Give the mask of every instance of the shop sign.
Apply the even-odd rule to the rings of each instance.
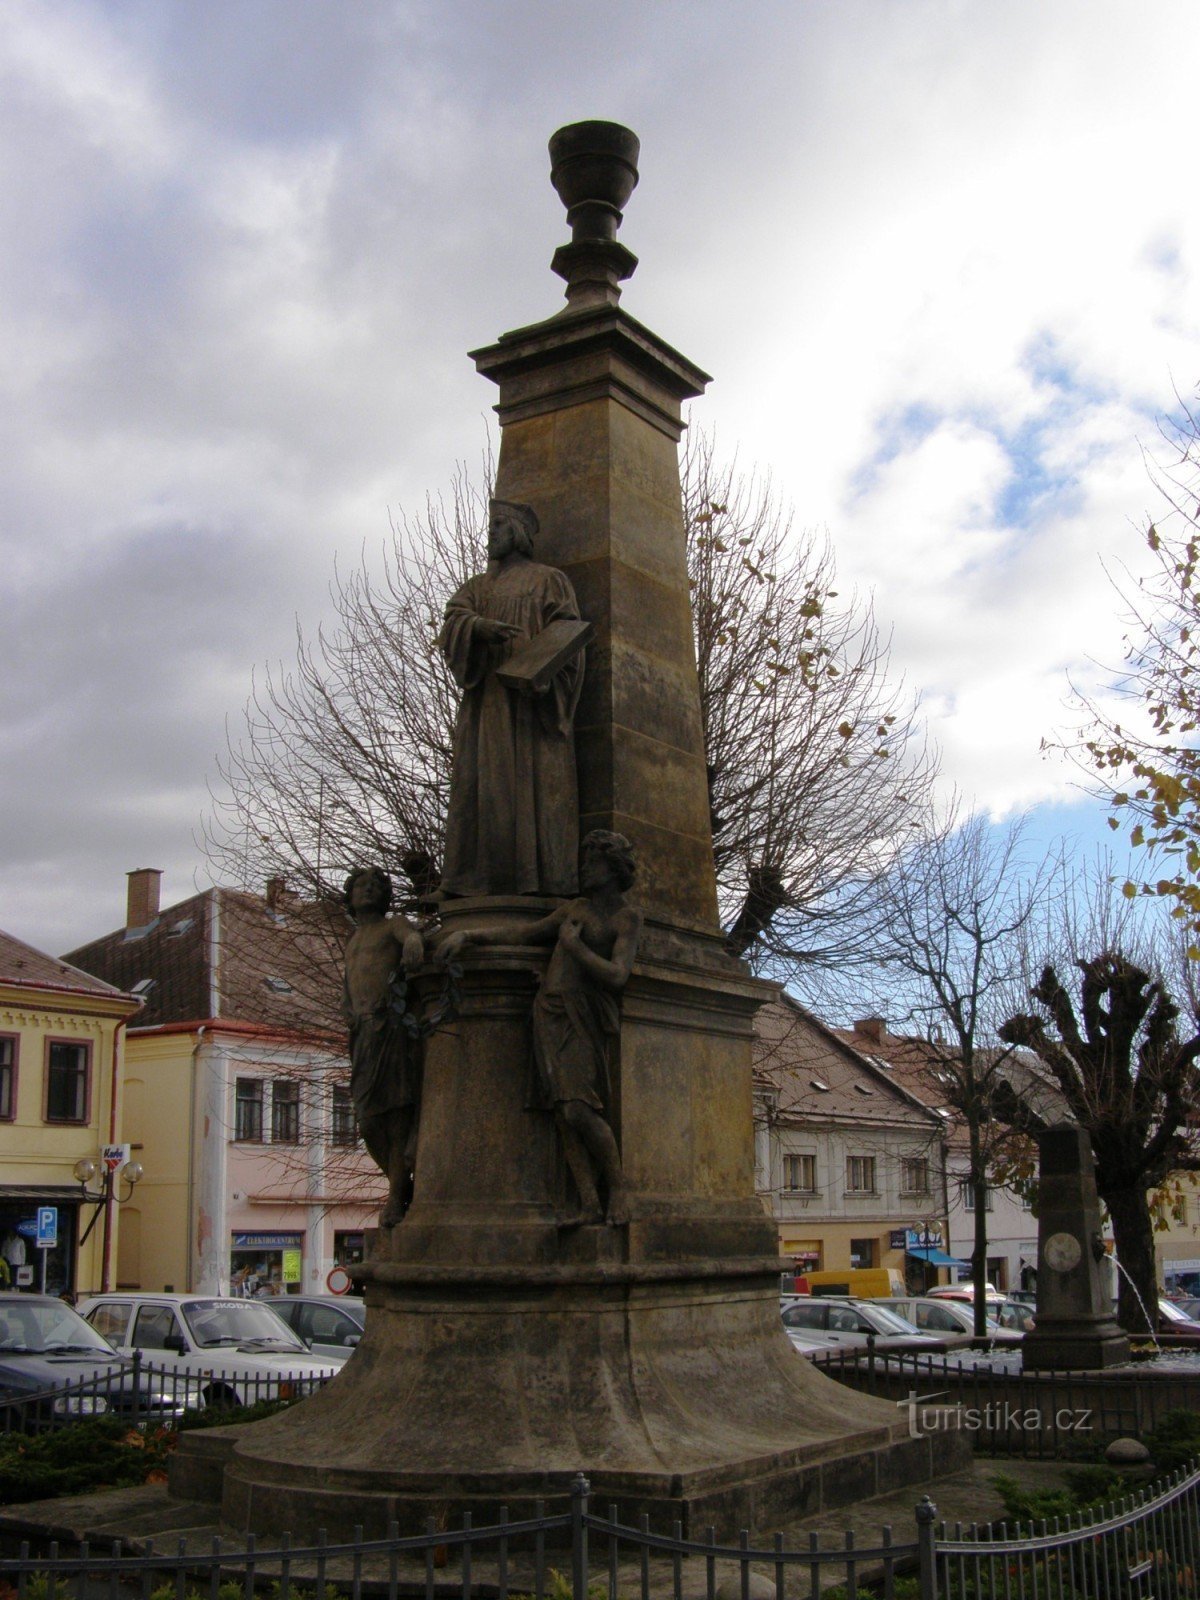
[[[928,1248],[942,1250],[943,1246],[943,1239],[941,1229],[935,1226],[927,1228],[906,1230],[903,1248],[909,1251]]]
[[[300,1283],[302,1276],[302,1251],[298,1248],[285,1248],[282,1253],[282,1267],[281,1278],[284,1283]]]
[[[906,1250],[908,1238],[907,1229],[891,1230],[889,1237],[889,1248],[893,1250]]]
[[[102,1147],[101,1156],[103,1166],[108,1173],[115,1173],[129,1162],[131,1153],[131,1144],[124,1144],[106,1145]]]
[[[232,1237],[232,1249],[265,1249],[284,1250],[299,1249],[302,1244],[302,1233],[234,1233]]]
[[[1170,1275],[1177,1274],[1181,1272],[1200,1272],[1200,1259],[1163,1259],[1163,1265],[1164,1275]]]

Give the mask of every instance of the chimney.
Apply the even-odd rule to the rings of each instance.
[[[130,930],[145,928],[154,922],[159,915],[161,881],[162,873],[161,869],[141,868],[128,873],[126,928]]]
[[[287,896],[287,879],[280,874],[267,879],[266,886],[266,901],[268,909],[273,912],[279,911]]]
[[[857,1020],[853,1024],[854,1032],[863,1036],[876,1045],[882,1045],[888,1036],[887,1022],[882,1018],[873,1016]]]

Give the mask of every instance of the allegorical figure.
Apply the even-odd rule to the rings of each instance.
[[[455,730],[442,891],[455,896],[511,893],[573,895],[577,887],[578,798],[572,722],[583,678],[583,652],[579,648],[544,682],[505,683],[496,674],[552,623],[580,619],[574,592],[565,574],[531,559],[539,522],[531,507],[493,500],[490,507],[487,571],[469,579],[449,601],[438,645],[463,692]]]
[[[633,967],[641,932],[642,914],[625,900],[636,871],[632,847],[624,835],[595,829],[584,838],[580,852],[580,894],[537,922],[451,935],[450,946],[494,940],[505,943],[553,943],[554,948],[533,1006],[533,1051],[539,1084],[556,1115],[568,1165],[579,1193],[582,1219],[624,1223],[628,1216],[621,1159],[611,1124],[610,1051],[619,1033],[619,997]]]
[[[411,1196],[420,1106],[423,1059],[423,1041],[404,1025],[404,1006],[395,981],[401,974],[414,972],[422,963],[426,952],[421,932],[403,916],[388,916],[393,890],[389,876],[376,866],[352,871],[345,883],[346,905],[356,925],[345,951],[344,1013],[349,1032],[351,1069],[350,1089],[360,1132],[367,1150],[389,1181],[388,1195],[378,1221],[383,1228],[401,1221]]]

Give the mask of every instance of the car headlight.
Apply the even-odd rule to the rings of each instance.
[[[52,1409],[55,1416],[72,1416],[76,1417],[102,1414],[108,1412],[108,1402],[103,1397],[96,1395],[62,1395],[54,1401]]]

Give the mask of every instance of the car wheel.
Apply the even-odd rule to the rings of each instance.
[[[207,1407],[215,1409],[230,1409],[241,1405],[240,1397],[229,1384],[215,1383],[203,1390],[204,1403]]]

